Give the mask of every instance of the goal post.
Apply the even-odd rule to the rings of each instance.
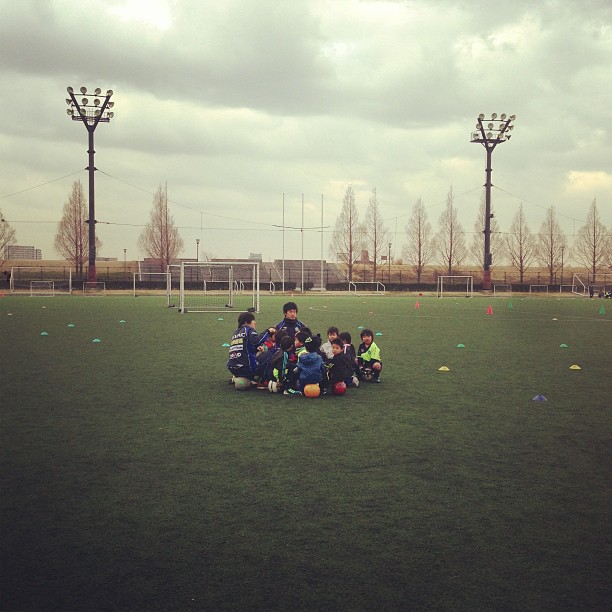
[[[47,281],[32,280],[30,283],[30,296],[33,297],[41,296],[50,297],[48,296],[55,297],[55,292],[54,281]]]
[[[437,297],[441,298],[448,294],[454,295],[463,294],[467,297],[473,297],[473,276],[451,275],[442,275],[437,277]]]
[[[549,289],[549,285],[539,284],[532,284],[534,285],[529,285],[529,294],[548,294]]]
[[[494,284],[493,288],[493,292],[494,296],[499,296],[497,295],[504,294],[504,297],[505,296],[512,293],[512,285],[510,284]]]
[[[260,305],[260,291],[259,262],[243,261],[227,261],[223,262],[182,262],[180,269],[179,292],[179,312],[183,313],[192,312],[226,312],[230,310],[240,312],[250,310],[259,313]]]
[[[584,282],[575,272],[572,279],[572,293],[582,296],[588,296],[588,282]]]
[[[83,296],[105,296],[105,282],[85,281],[83,284]]]
[[[376,281],[369,282],[349,281],[348,284],[348,293],[354,295],[360,296],[367,295],[384,295],[386,290],[385,286],[382,282]]]

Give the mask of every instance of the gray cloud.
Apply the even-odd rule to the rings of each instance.
[[[355,185],[359,206],[365,209],[369,192],[376,187],[384,214],[395,227],[419,196],[433,206],[443,202],[451,183],[456,193],[473,192],[460,199],[466,229],[474,225],[484,176],[484,151],[468,141],[478,112],[506,112],[518,115],[513,140],[494,153],[494,182],[506,191],[495,193],[496,217],[507,226],[521,199],[525,198],[535,231],[547,206],[555,203],[571,233],[593,198],[597,196],[605,222],[612,223],[611,113],[612,11],[607,2],[497,2],[310,0],[295,2],[235,0],[221,2],[180,0],[166,2],[171,21],[162,27],[120,14],[129,0],[70,2],[65,0],[20,2],[0,0],[0,68],[3,78],[0,153],[5,173],[1,196],[75,172],[86,165],[86,135],[83,126],[65,116],[65,86],[114,88],[116,118],[96,131],[96,166],[109,175],[98,174],[100,217],[116,223],[146,224],[153,190],[167,180],[177,222],[196,229],[184,229],[186,243],[195,240],[201,220],[211,228],[219,211],[240,221],[223,221],[224,226],[246,227],[251,222],[276,223],[282,213],[282,196],[285,192],[288,223],[299,224],[302,192],[311,218],[318,221],[322,193],[329,223],[335,221],[347,183]],[[37,245],[51,255],[49,227],[34,223],[44,217],[57,220],[74,176],[0,201],[0,207],[8,219],[30,218],[30,223],[17,226],[19,242]],[[219,255],[246,255],[256,247],[226,230],[205,230],[207,242]],[[127,244],[133,254],[139,229],[128,226],[105,232],[103,255],[117,255]],[[279,257],[278,242],[265,240],[264,256]],[[156,2],[145,3],[152,17]],[[318,246],[310,247],[309,256],[318,256]]]

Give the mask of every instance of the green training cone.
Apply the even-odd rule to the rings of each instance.
[[[605,310],[603,305],[602,305],[599,312],[600,315],[604,315],[605,314]]]
[[[465,345],[460,343],[460,344],[457,345],[457,348],[465,348]]]
[[[512,309],[513,307],[511,300],[508,304],[508,309]]]

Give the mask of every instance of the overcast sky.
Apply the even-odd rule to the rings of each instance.
[[[149,218],[154,190],[167,182],[171,211],[186,245],[182,256],[195,257],[197,237],[203,240],[199,249],[218,257],[245,257],[259,251],[265,260],[282,257],[283,193],[285,226],[302,227],[302,193],[306,227],[320,226],[323,201],[323,226],[334,226],[347,185],[352,184],[362,216],[374,187],[393,238],[393,253],[400,256],[408,213],[420,197],[435,229],[451,185],[464,229],[473,232],[485,177],[485,149],[469,140],[479,113],[516,114],[512,140],[497,147],[493,156],[493,210],[502,230],[507,230],[521,201],[532,232],[537,232],[548,208],[554,204],[562,227],[570,237],[584,222],[590,203],[596,198],[603,223],[612,226],[612,4],[607,0],[65,0],[0,0],[0,109],[0,210],[16,230],[18,243],[41,248],[46,259],[57,258],[53,245],[56,227],[74,180],[80,180],[87,191],[87,131],[66,115],[66,86],[114,89],[115,118],[95,131],[97,232],[103,244],[99,256],[138,258],[137,238]],[[321,230],[304,232],[304,254],[309,259],[321,255]],[[302,241],[300,231],[286,231],[285,258],[301,258]],[[330,230],[325,230],[324,255],[327,259]]]

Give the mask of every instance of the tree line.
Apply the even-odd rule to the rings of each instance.
[[[603,268],[612,266],[612,232],[601,221],[596,200],[592,200],[584,225],[579,229],[571,246],[559,223],[554,206],[549,207],[537,234],[532,233],[521,203],[516,211],[508,232],[502,232],[496,219],[490,218],[491,250],[495,264],[506,260],[517,270],[522,285],[526,270],[535,263],[546,268],[551,285],[556,272],[570,259],[577,261],[593,275]],[[486,207],[483,193],[471,240],[467,244],[467,235],[459,219],[452,187],[447,195],[445,208],[439,217],[437,231],[433,229],[424,203],[420,197],[411,208],[405,228],[405,241],[401,253],[401,262],[412,267],[419,284],[426,266],[442,265],[449,276],[470,257],[482,268],[484,264],[484,232]],[[330,258],[346,265],[348,279],[352,281],[355,263],[371,264],[373,281],[377,280],[379,268],[383,262],[391,263],[391,233],[383,218],[376,188],[371,192],[363,221],[361,221],[354,190],[348,184],[343,199],[342,208],[334,228],[329,248]],[[88,214],[87,200],[81,182],[75,181],[63,209],[62,216],[58,224],[54,242],[56,251],[74,267],[78,275],[82,275],[89,251]],[[169,211],[167,189],[160,185],[154,195],[149,222],[138,237],[138,245],[141,251],[159,263],[161,272],[183,251],[184,243]],[[16,243],[16,232],[0,212],[0,256],[5,253],[6,247]],[[96,250],[103,245],[96,237]]]
[[[612,233],[601,221],[596,200],[592,200],[585,223],[578,231],[571,246],[559,223],[554,206],[549,207],[537,234],[531,232],[521,203],[515,213],[508,232],[502,232],[494,216],[490,219],[491,239],[491,251],[494,262],[507,261],[518,271],[522,285],[526,271],[534,262],[545,268],[551,285],[556,273],[571,257],[595,275],[600,268],[612,266]],[[421,197],[412,206],[404,231],[406,241],[402,249],[402,262],[412,268],[419,284],[426,265],[442,265],[449,276],[471,256],[480,267],[484,266],[484,234],[486,207],[483,193],[471,241],[467,244],[467,235],[459,219],[452,187],[447,195],[445,208],[438,218],[438,229],[434,231]],[[353,189],[350,185],[346,188],[341,212],[336,222],[329,249],[330,257],[346,265],[348,280],[352,281],[355,264],[361,263],[367,251],[367,261],[372,267],[372,280],[377,280],[377,267],[390,257],[390,233],[381,216],[380,205],[375,188],[370,195],[364,222],[360,218]]]
[[[74,181],[67,200],[64,204],[61,218],[58,224],[54,241],[55,250],[74,267],[77,275],[82,277],[84,265],[88,261],[89,245],[88,218],[88,205],[81,181]],[[159,262],[160,271],[165,271],[170,263],[182,252],[184,244],[168,208],[167,186],[165,189],[160,185],[155,193],[149,221],[139,236],[138,245],[142,252]],[[4,254],[7,247],[17,243],[15,230],[2,216],[0,210],[0,255]],[[102,247],[102,243],[96,235],[96,252]]]

